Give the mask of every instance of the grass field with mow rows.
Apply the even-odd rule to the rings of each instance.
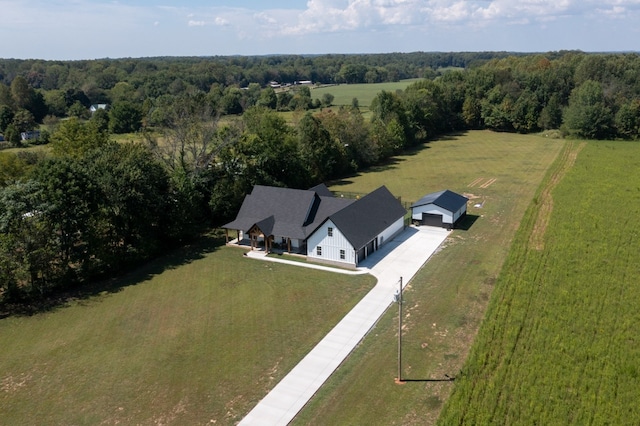
[[[334,182],[330,189],[339,192],[368,192],[383,184],[405,201],[415,201],[427,193],[448,188],[471,197],[468,219],[462,224],[463,229],[454,230],[443,247],[415,277],[405,292],[403,339],[403,378],[409,380],[403,385],[396,385],[394,379],[397,374],[397,307],[393,306],[361,344],[296,418],[293,424],[344,424],[425,425],[434,424],[454,385],[446,376],[458,377],[484,314],[496,280],[525,211],[550,166],[565,147],[565,141],[554,140],[536,135],[519,135],[481,131],[472,132],[448,136],[360,175]]]
[[[0,387],[1,424],[199,424],[214,421],[218,424],[235,424],[372,286],[372,279],[316,272],[284,265],[269,265],[243,258],[237,249],[223,248],[217,240],[206,239],[200,244],[159,260],[121,280],[97,286],[84,295],[53,311],[30,317],[10,317],[0,320]],[[470,132],[441,139],[365,173],[332,184],[336,191],[369,192],[384,183],[405,201],[415,200],[428,192],[448,188],[466,194],[473,200],[463,229],[454,231],[444,247],[409,285],[406,295],[403,377],[413,380],[402,386],[392,384],[396,373],[396,314],[392,308],[299,417],[295,423],[372,424],[433,424],[454,383],[428,381],[456,374],[463,365],[516,229],[544,174],[566,143],[541,137],[481,132]]]
[[[544,200],[536,199],[529,209],[498,282],[484,323],[460,379],[440,421],[441,425],[462,424],[489,424],[640,425],[640,338],[638,334],[640,319],[640,233],[637,222],[640,210],[640,144],[627,142],[588,142],[577,156],[575,164],[552,192],[552,208],[541,239],[542,244],[532,244],[532,236],[540,232],[539,219]]]

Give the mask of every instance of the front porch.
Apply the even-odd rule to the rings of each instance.
[[[228,229],[226,231],[226,245],[232,247],[236,247],[251,251],[262,251],[266,253],[301,255],[306,256],[306,242],[300,247],[295,246],[290,238],[281,237],[278,243],[273,235],[266,238],[262,232],[254,226],[248,233],[238,230],[236,232],[236,237],[232,238]]]

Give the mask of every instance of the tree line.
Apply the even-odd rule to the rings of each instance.
[[[211,102],[225,114],[239,114],[256,103],[261,89],[268,88],[259,101],[281,111],[318,107],[300,96],[284,91],[277,96],[268,90],[270,82],[293,83],[301,80],[322,84],[359,83],[379,83],[411,78],[431,78],[438,75],[440,69],[448,67],[466,67],[498,57],[507,57],[505,52],[418,53],[405,54],[327,55],[292,55],[172,58],[108,59],[75,61],[59,61],[0,59],[0,133],[5,133],[5,139],[16,145],[20,144],[20,133],[30,130],[42,123],[53,124],[59,119],[69,117],[88,118],[88,107],[93,104],[108,104],[114,107],[112,132],[125,133],[139,129],[144,124],[158,124],[152,120],[159,114],[150,116],[151,123],[144,123],[142,119],[151,110],[161,109],[175,97],[187,93],[208,93]],[[127,121],[120,118],[134,116]]]
[[[234,217],[244,196],[257,184],[305,188],[381,163],[404,150],[426,142],[440,134],[467,129],[487,129],[522,132],[559,129],[562,134],[579,137],[638,139],[640,124],[640,58],[635,54],[597,55],[569,52],[557,56],[525,55],[492,59],[480,66],[417,81],[402,91],[378,93],[364,118],[356,99],[350,106],[332,107],[330,98],[315,106],[307,86],[288,95],[297,103],[292,123],[278,113],[280,96],[270,87],[237,88],[240,105],[233,115],[228,115],[220,85],[205,91],[189,89],[136,102],[129,100],[89,116],[68,118],[54,125],[48,139],[51,150],[0,153],[0,299],[5,302],[30,300],[101,277],[111,276],[194,238],[207,229]],[[4,91],[5,107],[13,115],[7,125],[13,125],[16,116],[35,108],[46,97],[23,78],[16,77]],[[110,139],[130,122],[144,142],[116,143]]]

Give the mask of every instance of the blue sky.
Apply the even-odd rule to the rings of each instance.
[[[500,50],[524,52],[575,49],[586,51],[640,51],[640,0],[303,0],[183,0],[0,0],[0,58],[78,59],[163,56],[253,55],[273,54],[372,53],[427,51],[473,51]]]

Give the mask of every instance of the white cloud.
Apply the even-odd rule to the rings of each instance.
[[[470,18],[473,12],[468,2],[460,1],[450,5],[434,5],[425,6],[422,10],[426,16],[430,17],[433,21],[454,22],[458,22],[466,20]]]
[[[221,17],[216,17],[214,21],[215,23],[215,25],[222,26],[226,26],[230,23],[227,20]]]
[[[384,26],[411,25],[425,25],[441,23],[466,25],[471,24],[478,25],[502,20],[506,22],[526,24],[533,20],[546,21],[569,14],[574,14],[585,5],[575,0],[495,0],[489,1],[473,0],[311,0],[307,4],[307,8],[294,23],[284,23],[283,33],[296,35],[321,32],[349,31]],[[640,3],[635,0],[608,0],[617,3]]]
[[[457,50],[500,49],[517,50],[518,43],[524,46],[541,46],[545,49],[562,48],[579,48],[587,50],[592,44],[602,51],[607,45],[614,49],[637,49],[637,22],[640,17],[640,0],[307,0],[303,5],[277,9],[264,2],[252,9],[219,4],[233,4],[233,0],[217,0],[214,6],[190,6],[191,2],[166,2],[177,6],[143,6],[146,2],[126,2],[122,0],[0,0],[1,15],[0,40],[13,40],[0,46],[0,56],[66,58],[164,54],[183,54],[183,46],[192,46],[194,53],[258,53],[271,49],[298,50],[302,53],[315,53],[319,50],[332,51],[420,50],[439,49]],[[202,28],[196,32],[217,42],[206,46],[191,42],[195,28]],[[88,35],[101,28],[108,28],[110,36],[98,43]],[[616,40],[608,36],[617,31],[619,35]]]

